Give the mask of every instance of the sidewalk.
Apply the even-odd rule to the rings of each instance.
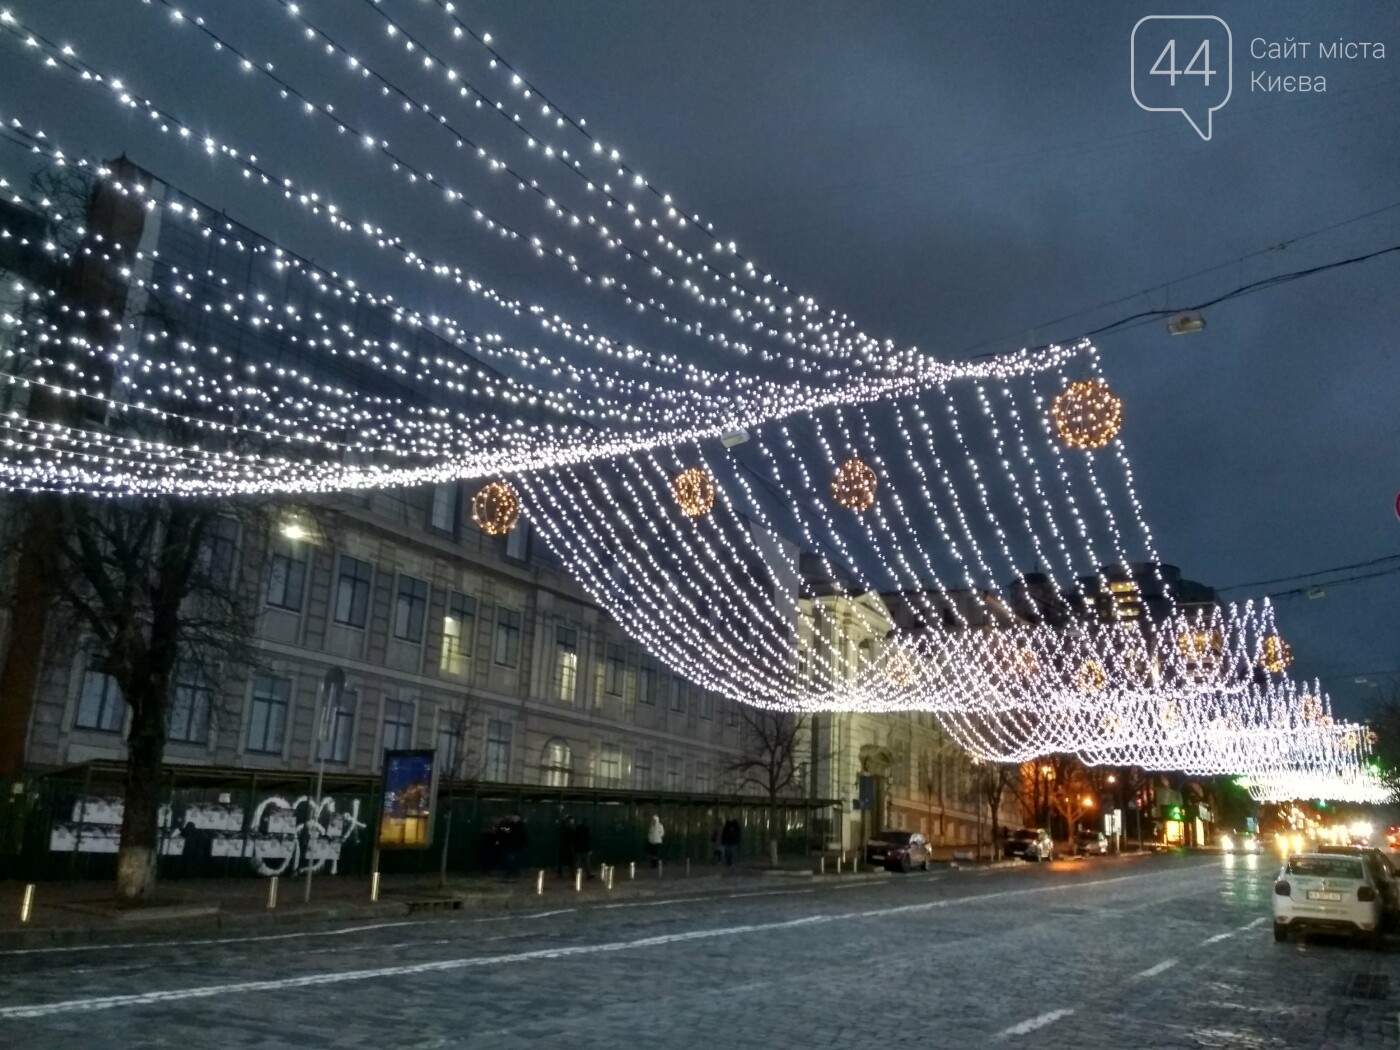
[[[688,875],[683,865],[664,865],[660,874],[639,862],[633,879],[626,864],[616,867],[611,891],[598,876],[575,891],[573,878],[559,879],[552,871],[545,872],[540,893],[537,870],[526,871],[514,882],[491,876],[448,876],[444,886],[436,874],[381,875],[379,901],[371,901],[369,878],[317,874],[313,879],[310,903],[304,901],[305,879],[278,879],[276,908],[268,908],[271,879],[244,878],[167,880],[160,883],[153,902],[133,908],[115,901],[112,882],[37,883],[30,921],[20,923],[23,883],[0,882],[0,950],[169,936],[197,929],[211,931],[270,927],[306,921],[363,921],[440,911],[501,911],[556,907],[609,900],[728,891],[739,885],[775,884],[816,877],[813,866],[791,862],[777,869],[744,865],[727,870],[693,864]],[[825,879],[849,881],[887,877],[882,873],[837,874],[829,866]]]

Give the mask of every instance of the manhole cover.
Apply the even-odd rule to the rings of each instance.
[[[1375,973],[1360,973],[1354,975],[1349,982],[1347,993],[1349,997],[1373,1000],[1382,1000],[1388,998],[1389,992],[1389,976]]]

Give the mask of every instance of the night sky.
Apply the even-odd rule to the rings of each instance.
[[[1204,142],[1179,115],[1139,110],[1129,91],[1129,36],[1140,17],[1174,12],[1157,4],[1099,3],[578,2],[458,4],[514,64],[640,169],[792,286],[852,315],[868,333],[948,359],[1071,338],[1143,311],[1183,308],[1260,280],[1400,243],[1400,9],[1392,3],[1218,3],[1186,12],[1221,16],[1234,32],[1233,94]],[[1399,254],[1275,287],[1206,309],[1206,331],[1174,338],[1157,319],[1097,336],[1108,377],[1127,403],[1124,437],[1161,554],[1190,577],[1221,588],[1400,554],[1400,400],[1396,399]],[[455,227],[333,135],[308,129],[258,78],[239,74],[157,4],[130,0],[23,0],[7,5],[18,17],[229,141],[255,144],[261,157],[330,186],[349,213],[362,206],[445,255],[470,261],[503,290],[564,304],[586,320],[598,305],[522,258]],[[98,156],[127,155],[247,224],[427,310],[448,309],[471,321],[480,309],[374,253],[310,225],[234,180],[230,170],[160,139],[139,116],[123,116],[98,95],[18,58],[12,39],[0,44],[0,111]],[[1375,698],[1400,688],[1400,574],[1326,588],[1323,598],[1280,598],[1278,623],[1296,651],[1295,675],[1324,677],[1341,716],[1363,715]],[[180,6],[351,115],[430,154],[438,141],[369,94],[303,44],[278,0],[193,0]],[[411,59],[390,48],[369,0],[306,0],[302,11],[434,99]],[[383,6],[452,54],[437,6],[424,0],[382,0]],[[1251,73],[1325,75],[1324,94],[1251,91]],[[1316,41],[1384,41],[1385,59],[1316,59]],[[1273,61],[1249,56],[1251,39],[1312,41],[1307,59]],[[23,170],[23,158],[8,146],[0,155],[6,174]],[[1287,583],[1229,591],[1232,599],[1296,587]],[[464,190],[484,182],[477,168],[458,167]]]

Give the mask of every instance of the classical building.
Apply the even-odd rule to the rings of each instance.
[[[446,777],[502,784],[719,793],[742,743],[736,705],[674,676],[645,654],[565,574],[524,522],[504,536],[490,537],[470,519],[475,485],[454,483],[274,505],[257,527],[231,514],[209,541],[208,556],[235,588],[250,589],[258,609],[251,666],[212,676],[191,667],[181,673],[171,705],[166,756],[175,765],[287,771],[314,767],[323,708],[318,687],[331,667],[343,670],[347,686],[325,718],[324,758],[331,773],[376,774],[384,749],[436,747]],[[274,362],[294,375],[338,353],[348,369],[388,344],[480,366],[455,339],[409,319],[386,302],[348,291],[345,283],[123,161],[113,167],[128,192],[100,188],[89,211],[88,245],[101,245],[76,293],[126,322],[123,328],[101,327],[92,337],[137,347],[150,332],[175,331],[194,348],[217,348],[231,370]],[[124,758],[128,708],[82,636],[67,636],[50,623],[39,648],[15,631],[24,611],[4,623],[4,721],[23,742],[0,775],[28,775],[96,760]],[[39,283],[53,278],[42,252],[12,249],[19,240],[34,248],[46,236],[43,216],[7,204],[1,263]],[[265,324],[257,314],[265,299],[277,303],[278,314]],[[398,392],[410,400],[423,394],[406,378]],[[394,381],[377,373],[377,385],[395,394]],[[9,563],[11,581],[23,567]]]
[[[851,849],[885,829],[919,831],[938,845],[965,846],[992,841],[995,826],[1020,826],[1021,820],[1015,789],[1005,793],[998,813],[993,815],[977,787],[983,775],[968,754],[941,731],[935,716],[926,712],[880,713],[847,712],[812,716],[807,747],[811,771],[809,789],[814,797],[843,799],[842,809],[825,832],[830,848]],[[799,606],[799,646],[806,659],[825,656],[827,667],[844,667],[852,676],[874,659],[886,637],[926,620],[934,603],[987,607],[968,594],[927,595],[921,603],[921,620],[912,615],[909,595],[851,594],[850,580],[834,581],[816,559],[804,558]]]

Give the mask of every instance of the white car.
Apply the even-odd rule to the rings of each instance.
[[[1226,853],[1259,854],[1260,850],[1259,843],[1257,836],[1247,834],[1236,837],[1225,833],[1219,837],[1219,845],[1222,851]]]
[[[1273,926],[1275,941],[1285,941],[1292,931],[1316,930],[1362,936],[1373,949],[1381,946],[1383,897],[1361,857],[1342,855],[1307,853],[1290,856],[1275,879],[1273,898]]]

